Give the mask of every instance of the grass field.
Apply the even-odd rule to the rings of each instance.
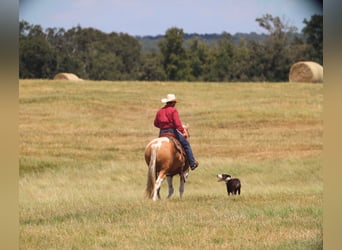
[[[19,195],[20,249],[323,249],[323,204],[322,151],[323,123],[322,118],[323,88],[321,84],[269,83],[110,82],[106,81],[91,81],[75,82],[44,80],[19,80],[19,127],[20,145]],[[199,168],[190,173],[189,180],[186,184],[183,199],[179,199],[177,191],[170,200],[166,200],[167,184],[163,183],[161,193],[163,200],[153,202],[144,197],[147,173],[143,155],[145,145],[159,133],[153,126],[154,114],[161,105],[160,99],[168,93],[175,93],[179,101],[177,105],[182,121],[190,125],[191,143],[195,156],[200,163]],[[216,181],[216,174],[223,172],[239,177],[242,183],[241,197],[228,197],[223,183]],[[175,178],[175,185],[178,189],[179,179]]]

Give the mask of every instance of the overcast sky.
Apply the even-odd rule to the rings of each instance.
[[[233,34],[237,32],[247,33],[252,32],[266,32],[258,24],[255,19],[266,14],[279,17],[289,25],[297,27],[299,32],[304,26],[303,22],[304,18],[309,20],[312,15],[317,14],[323,15],[322,1],[314,0],[171,0],[60,0],[56,1],[46,0],[19,0],[19,21],[24,20],[32,24],[36,24],[46,28],[63,28],[67,30],[78,25],[83,28],[92,27],[107,33],[114,32],[123,32],[132,35],[155,35],[164,34],[167,29],[173,27],[182,28],[185,33],[218,33],[227,32]]]

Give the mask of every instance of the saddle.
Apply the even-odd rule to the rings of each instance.
[[[171,140],[172,140],[178,152],[180,152],[185,158],[186,160],[187,158],[187,156],[185,151],[182,145],[173,133],[171,133],[165,132],[167,133],[163,133],[158,137],[167,137]]]

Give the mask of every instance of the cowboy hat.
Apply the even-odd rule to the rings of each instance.
[[[162,103],[172,102],[176,102],[176,96],[173,94],[167,94],[167,97],[162,99],[161,100]]]

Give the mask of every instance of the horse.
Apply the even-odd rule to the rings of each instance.
[[[145,161],[148,166],[147,183],[145,192],[146,196],[154,201],[161,199],[159,191],[163,181],[167,178],[168,186],[168,194],[167,198],[170,198],[173,194],[174,190],[172,181],[173,177],[178,174],[180,178],[179,194],[181,199],[184,191],[184,185],[187,179],[189,172],[189,164],[185,154],[178,140],[174,136],[173,134],[166,134],[154,139],[148,143],[145,149]],[[188,126],[183,126],[188,134]]]

